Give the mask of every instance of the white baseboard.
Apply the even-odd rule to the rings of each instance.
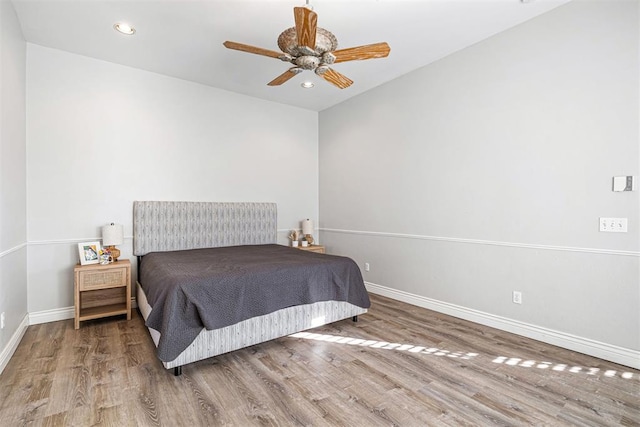
[[[73,319],[75,314],[74,307],[66,307],[57,309],[45,310],[42,311],[29,313],[29,325],[33,325],[52,322],[70,319]]]
[[[367,291],[397,300],[459,318],[554,345],[633,368],[640,369],[640,352],[553,330],[495,315],[440,301],[432,299],[372,283],[366,282]]]
[[[0,375],[6,366],[13,355],[26,331],[29,325],[29,317],[27,313],[7,344],[0,354]]]
[[[29,313],[29,325],[32,325],[46,323],[63,320],[73,319],[75,315],[75,310],[73,306],[49,310],[45,310],[37,312]],[[132,309],[137,307],[136,299],[131,297],[131,305]]]

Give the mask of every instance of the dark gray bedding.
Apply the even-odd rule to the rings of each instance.
[[[346,301],[363,308],[368,308],[370,303],[359,268],[351,258],[314,253],[278,245],[263,245],[241,246],[150,253],[144,256],[140,264],[140,282],[152,310],[146,322],[147,326],[161,332],[161,337],[158,344],[158,357],[165,362],[175,359],[197,336],[203,328],[210,330],[225,327],[253,317],[268,314],[287,307],[324,301]]]

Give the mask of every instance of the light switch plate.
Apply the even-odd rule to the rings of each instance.
[[[634,176],[614,176],[613,179],[613,184],[612,189],[614,192],[635,191],[635,185],[636,179],[634,179]]]
[[[626,176],[626,185],[624,191],[633,191],[635,190],[636,182],[635,178],[632,176]]]

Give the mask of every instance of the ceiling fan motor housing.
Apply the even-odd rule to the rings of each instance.
[[[296,58],[300,56],[307,56],[311,55],[320,57],[326,52],[331,52],[337,50],[338,44],[336,37],[330,32],[322,28],[318,27],[316,31],[316,46],[310,47],[314,50],[312,52],[308,51],[304,46],[298,46],[296,28],[292,27],[282,32],[278,38],[278,45],[280,49]]]
[[[314,56],[300,56],[293,61],[296,65],[306,70],[313,70],[318,67],[320,63],[320,59],[318,57]]]

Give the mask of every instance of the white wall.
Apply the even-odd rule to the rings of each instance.
[[[640,354],[640,192],[612,193],[611,180],[614,175],[639,175],[639,21],[637,1],[576,1],[320,113],[320,199],[321,237],[330,252],[348,254],[360,263],[369,262],[372,270],[363,274],[373,288],[457,312],[518,323],[598,345],[602,343],[631,356]],[[630,231],[624,234],[598,233],[598,217],[627,217]],[[511,303],[512,290],[523,292],[523,305]]]
[[[26,145],[25,102],[26,44],[11,2],[0,0],[0,312],[4,312],[6,317],[5,329],[0,329],[0,373],[25,329],[23,325],[27,311],[26,184]]]
[[[100,237],[100,226],[111,221],[124,224],[126,240],[121,249],[125,258],[131,257],[132,201],[137,200],[234,201],[265,201],[278,203],[280,238],[284,243],[287,229],[298,228],[300,219],[318,216],[317,113],[252,98],[156,74],[34,45],[27,44],[27,79],[28,233],[30,262],[29,269],[29,313],[60,309],[73,305],[73,267],[78,258],[76,242]]]

